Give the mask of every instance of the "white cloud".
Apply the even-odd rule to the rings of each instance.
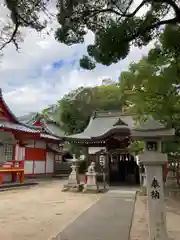
[[[130,62],[140,59],[143,53],[147,52],[147,47],[144,51],[136,48],[132,49],[127,59],[109,67],[98,66],[96,70],[90,71],[79,69],[78,60],[86,50],[86,45],[92,42],[93,38],[92,34],[89,33],[86,37],[85,44],[68,47],[63,44],[58,43],[54,38],[54,32],[46,36],[45,33],[39,34],[31,30],[27,29],[23,31],[24,41],[20,46],[21,46],[19,53],[16,52],[13,45],[9,45],[4,52],[4,56],[0,64],[0,75],[1,73],[0,85],[3,91],[5,100],[6,100],[9,106],[15,114],[20,115],[25,114],[31,111],[39,111],[49,105],[54,103],[62,97],[66,93],[74,88],[84,85],[85,86],[100,84],[103,78],[110,78],[117,80],[121,71],[125,70]],[[60,61],[61,60],[68,62],[70,62],[55,71],[52,71],[52,63]],[[78,61],[74,64],[70,64],[74,59]],[[54,29],[57,24],[53,23]]]

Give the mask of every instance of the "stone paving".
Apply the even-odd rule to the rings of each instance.
[[[53,240],[85,240],[83,239],[90,240],[111,240],[109,239],[118,240],[120,239],[125,240],[129,239],[130,230],[133,216],[135,199],[136,191],[112,190],[103,195],[99,200],[72,223]]]

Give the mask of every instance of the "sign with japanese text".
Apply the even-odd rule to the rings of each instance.
[[[151,186],[152,190],[151,191],[151,198],[154,199],[160,199],[160,186],[158,180],[154,177],[152,181]]]

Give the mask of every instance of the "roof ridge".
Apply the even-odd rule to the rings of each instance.
[[[112,110],[100,111],[96,110],[98,111],[94,111],[92,115],[93,120],[94,118],[107,117],[118,117],[127,116],[131,116],[134,115],[127,112],[125,112],[118,110],[120,111],[116,110]]]

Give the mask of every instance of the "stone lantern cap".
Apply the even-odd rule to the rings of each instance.
[[[80,158],[76,158],[75,154],[73,154],[73,159],[67,159],[67,161],[73,164],[73,163],[77,163],[82,161],[84,160]]]
[[[146,121],[140,122],[140,121],[133,125],[132,127],[131,136],[133,140],[144,140],[149,139],[158,140],[167,140],[171,138],[175,135],[175,129],[171,128],[167,128],[165,125],[160,122],[155,120],[151,117],[148,117]]]

